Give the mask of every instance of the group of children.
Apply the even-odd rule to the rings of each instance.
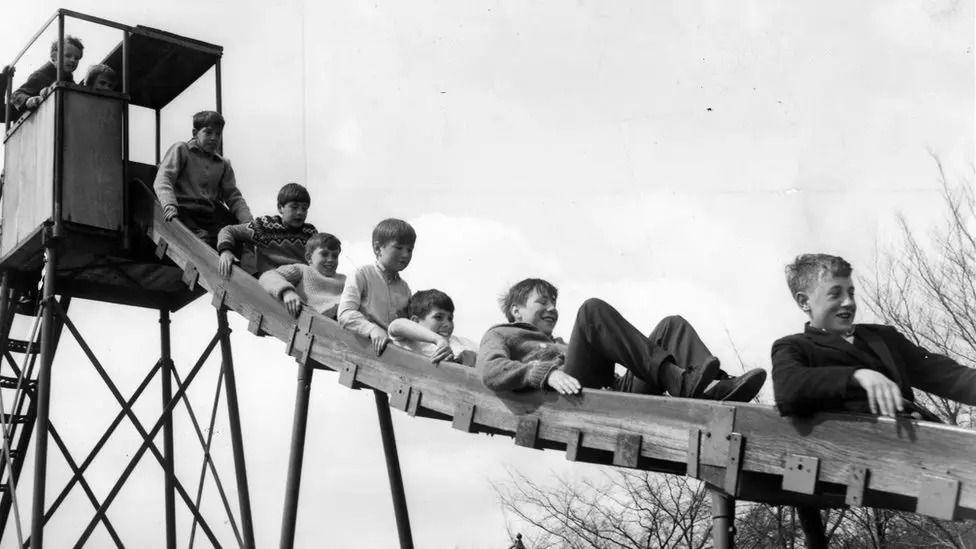
[[[205,111],[194,114],[192,139],[170,146],[159,168],[153,185],[167,220],[177,218],[219,252],[219,273],[228,277],[245,244],[256,246],[263,261],[254,269],[263,287],[296,316],[304,305],[338,321],[339,325],[367,340],[379,356],[390,342],[426,356],[433,362],[451,361],[479,368],[486,386],[497,391],[553,390],[566,395],[577,394],[583,387],[711,400],[750,401],[760,392],[767,373],[758,367],[734,378],[724,371],[688,321],[678,316],[666,317],[646,336],[604,301],[591,297],[580,306],[568,341],[552,336],[558,318],[556,286],[542,279],[528,278],[512,286],[499,302],[506,322],[490,327],[478,346],[453,334],[454,303],[446,293],[433,289],[412,293],[400,274],[410,263],[417,234],[406,221],[386,218],[375,227],[371,240],[376,263],[361,266],[348,278],[336,272],[342,242],[334,235],[320,232],[306,220],[311,200],[308,191],[296,182],[284,185],[277,196],[278,214],[254,218],[237,185],[232,165],[220,152],[224,120],[218,112]],[[920,347],[889,326],[853,323],[856,309],[850,265],[840,257],[806,253],[787,266],[787,283],[793,299],[809,318],[803,332],[779,339],[772,346],[772,375],[776,404],[783,415],[804,415],[823,410],[868,412],[890,416],[905,412],[924,413],[915,403],[913,387],[970,405],[976,405],[976,370]],[[32,109],[39,103],[56,78],[57,42],[51,46],[51,60],[13,94],[14,107]],[[64,75],[70,82],[84,51],[80,40],[68,35],[64,41]],[[115,72],[102,64],[91,67],[85,84],[100,91],[115,88]],[[618,363],[626,369],[622,376],[615,372]]]
[[[57,66],[59,54],[58,41],[56,40],[50,45],[50,60],[30,75],[24,84],[11,93],[12,120],[25,113],[36,108],[50,92],[57,79]],[[117,73],[109,66],[102,64],[96,64],[89,67],[83,85],[96,91],[115,91],[118,81]],[[64,48],[62,82],[75,83],[74,74],[83,55],[84,47],[80,39],[70,35],[64,37]]]

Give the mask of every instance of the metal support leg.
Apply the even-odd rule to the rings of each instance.
[[[826,536],[825,527],[819,509],[814,507],[802,506],[797,506],[796,509],[802,531],[803,531],[807,549],[827,549],[828,546]]]
[[[165,309],[160,309],[159,321],[160,325],[160,344],[161,348],[160,367],[162,395],[162,402],[164,413],[163,435],[165,519],[166,545],[167,549],[175,549],[176,545],[175,491],[173,425],[171,408],[167,411],[167,407],[172,398],[172,371],[173,365],[171,357],[169,311]]]
[[[279,545],[281,549],[291,549],[294,545],[294,540],[297,517],[297,512],[305,443],[310,390],[314,369],[308,365],[299,365],[290,452],[286,485],[285,499]]]
[[[220,308],[217,313],[223,369],[225,376],[225,385],[229,420],[241,518],[241,525],[244,537],[244,546],[248,549],[254,549],[255,545],[252,519],[241,428],[240,417],[232,355],[230,343],[230,330],[227,319],[226,309]]]
[[[716,488],[708,487],[712,506],[712,518],[713,524],[712,528],[713,544],[714,549],[734,549],[735,544],[734,539],[735,530],[734,523],[734,519],[735,499]]]
[[[55,350],[54,284],[57,253],[52,239],[47,238],[45,244],[46,258],[43,291],[43,316],[41,328],[41,358],[37,386],[37,416],[35,424],[35,454],[31,532],[31,546],[35,549],[43,549],[43,523],[46,489],[46,478],[51,381],[51,372]]]
[[[388,399],[387,395],[379,391],[374,391],[375,400],[379,421],[388,474],[389,478],[400,545],[401,549],[413,549],[412,537],[402,479]]]

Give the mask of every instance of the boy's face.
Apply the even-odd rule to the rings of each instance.
[[[384,269],[394,272],[399,272],[406,268],[410,263],[414,246],[413,244],[391,241],[381,246],[374,246],[374,252],[376,253],[378,262],[382,265]]]
[[[308,264],[314,269],[322,275],[331,277],[335,275],[338,264],[340,250],[329,250],[319,246],[308,258]]]
[[[278,210],[282,218],[283,223],[288,226],[294,228],[298,228],[302,227],[305,221],[310,203],[304,202],[290,201],[278,207]]]
[[[207,126],[193,131],[193,136],[196,140],[199,146],[206,152],[211,154],[215,154],[219,147],[222,136],[222,129],[218,129],[213,127]]]
[[[796,296],[797,304],[810,316],[810,326],[843,336],[849,334],[853,328],[856,309],[854,294],[855,289],[850,277],[840,277],[827,273],[821,276],[816,285],[810,288],[808,292],[798,292]]]
[[[97,91],[110,92],[114,90],[115,86],[115,80],[103,73],[102,74],[98,74],[93,84],[93,90]]]
[[[72,44],[66,42],[65,46],[65,50],[63,70],[69,74],[69,75],[73,73],[77,67],[82,56],[82,51]],[[56,50],[55,52],[51,54],[51,60],[57,67],[58,59],[58,55]]]
[[[558,311],[556,307],[556,300],[539,293],[538,289],[533,289],[528,296],[525,303],[521,305],[514,305],[511,311],[515,321],[527,323],[532,325],[547,335],[551,336],[558,318]]]
[[[441,308],[435,306],[422,318],[415,315],[411,317],[411,320],[440,335],[446,338],[450,338],[453,333],[454,326],[453,321],[453,313]]]

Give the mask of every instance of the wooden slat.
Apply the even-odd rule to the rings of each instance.
[[[456,407],[453,416],[453,420],[452,424],[453,428],[466,432],[472,432],[475,405],[465,402],[459,402]]]
[[[636,468],[638,464],[639,460],[642,438],[640,434],[632,433],[619,433],[617,436],[617,443],[614,451],[613,460],[614,465],[623,467]]]
[[[411,392],[411,388],[409,384],[404,382],[398,386],[396,390],[389,394],[389,403],[390,407],[404,411],[406,412],[409,401]]]
[[[689,436],[687,460],[687,471],[686,475],[693,478],[699,478],[699,450],[702,431],[697,428],[691,428],[689,431]]]
[[[728,448],[728,460],[726,466],[726,472],[724,486],[726,493],[733,496],[737,496],[741,470],[744,439],[740,433],[732,433],[729,435]]]
[[[786,457],[785,470],[783,475],[782,488],[785,490],[807,494],[813,494],[815,490],[817,475],[819,468],[819,459],[815,457],[790,454]]]
[[[845,496],[845,503],[849,506],[859,506],[863,505],[864,497],[869,483],[870,470],[863,466],[851,466],[850,473]]]
[[[526,417],[519,417],[514,441],[516,445],[532,448],[536,448],[539,428],[539,420],[537,417],[525,416]]]
[[[954,520],[959,494],[960,484],[957,479],[931,474],[921,474],[920,489],[916,512],[944,520]]]

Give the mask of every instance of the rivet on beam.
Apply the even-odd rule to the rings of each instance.
[[[726,472],[724,484],[724,491],[733,497],[737,495],[741,466],[744,442],[744,439],[740,433],[732,433],[729,435],[728,456],[728,460],[726,464]]]
[[[538,417],[526,416],[519,417],[514,441],[516,445],[533,448],[536,448],[539,428],[539,421]]]
[[[642,440],[641,435],[630,433],[618,433],[613,458],[613,465],[627,467],[636,468],[638,464]]]
[[[862,506],[868,485],[870,473],[869,468],[862,466],[852,466],[849,474],[845,499],[845,503],[849,506]]]
[[[474,405],[466,402],[461,402],[456,405],[452,424],[453,428],[466,432],[472,432],[474,409]]]

